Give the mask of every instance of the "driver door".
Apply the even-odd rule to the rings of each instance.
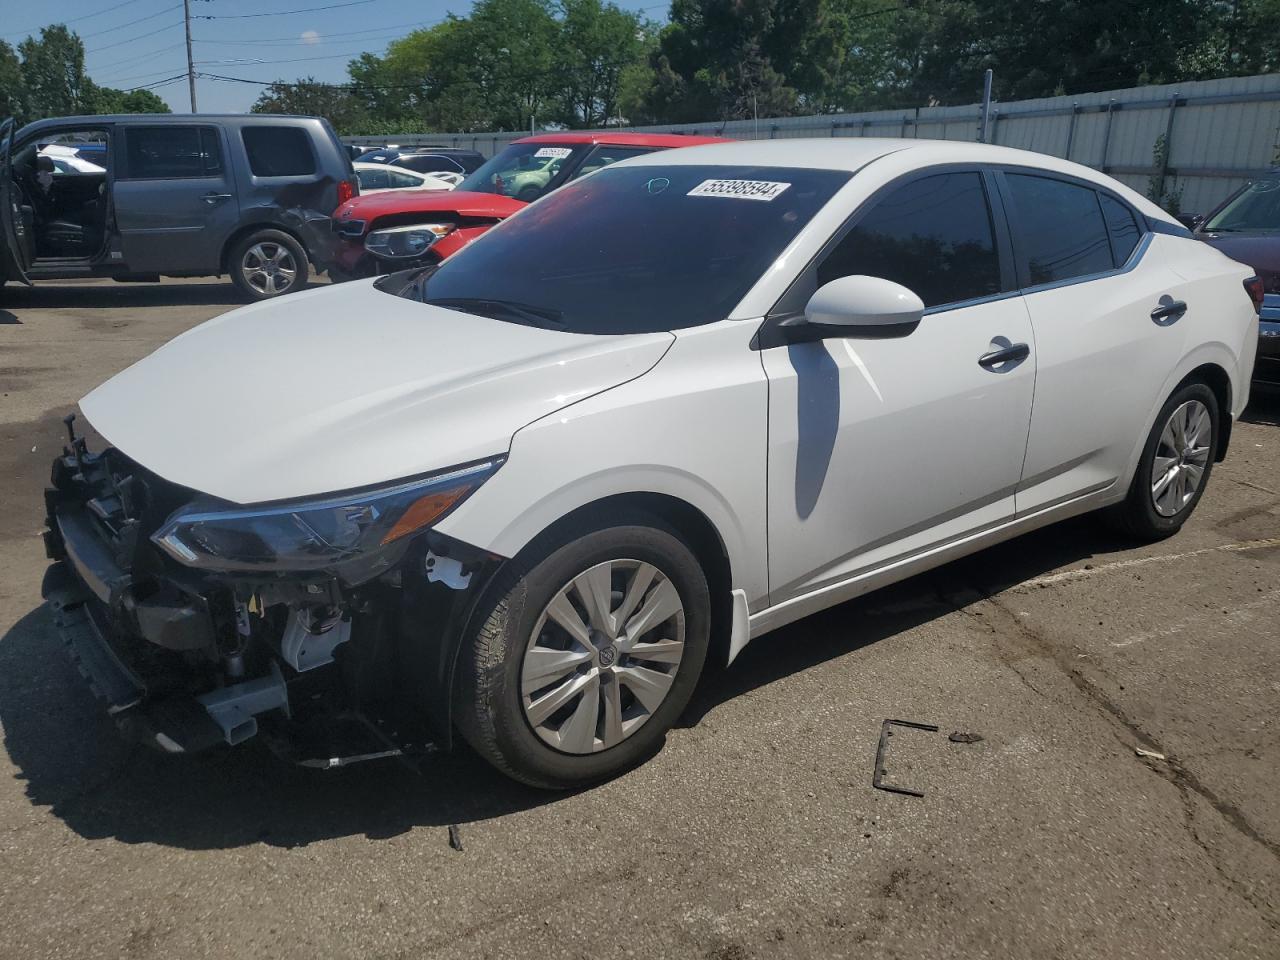
[[[16,128],[15,121],[11,118],[0,123],[0,279],[14,279],[30,285],[31,281],[26,272],[31,263],[31,239],[23,212],[20,193],[13,178],[12,161],[13,138]]]
[[[1035,374],[1032,331],[1026,305],[1016,291],[1006,238],[995,228],[984,173],[972,169],[901,180],[867,202],[842,240],[819,257],[808,290],[849,274],[883,277],[914,290],[927,307],[920,325],[906,336],[884,339],[848,337],[778,345],[761,351],[769,382],[768,549],[771,605],[793,602],[799,616],[874,588],[878,576],[942,545],[1011,520],[1027,442]],[[995,363],[991,354],[1016,347],[1015,358]]]

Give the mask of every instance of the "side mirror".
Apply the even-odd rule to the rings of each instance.
[[[1178,214],[1175,218],[1187,228],[1194,231],[1200,227],[1205,221],[1205,216],[1197,214]]]
[[[854,275],[835,279],[820,287],[808,301],[803,316],[792,317],[780,324],[787,330],[788,339],[794,342],[832,338],[866,338],[879,339],[903,337],[912,333],[921,321],[925,307],[920,297],[906,287],[886,279],[862,275]]]

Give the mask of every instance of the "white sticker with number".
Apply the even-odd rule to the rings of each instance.
[[[709,196],[762,201],[772,201],[790,187],[791,183],[766,181],[710,179],[704,181],[689,192],[687,196]]]
[[[542,147],[537,150],[534,155],[535,158],[549,158],[564,159],[571,155],[573,149],[566,147]]]

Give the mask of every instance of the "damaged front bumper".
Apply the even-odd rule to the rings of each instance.
[[[430,750],[432,741],[449,744],[449,703],[456,638],[470,602],[490,563],[482,556],[448,557],[449,545],[423,536],[394,568],[355,588],[319,570],[304,575],[214,573],[181,567],[150,540],[165,518],[196,494],[161,479],[112,448],[95,455],[75,436],[53,466],[52,485],[46,492],[46,553],[55,562],[46,577],[44,593],[71,657],[124,735],[168,754],[192,753],[220,744],[237,745],[262,733],[270,747],[292,760],[320,766],[342,766],[342,756],[376,757],[398,753],[403,741]]]

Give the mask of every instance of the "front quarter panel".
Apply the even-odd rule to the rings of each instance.
[[[758,354],[748,348],[757,324],[728,321],[681,332],[663,359],[643,376],[533,422],[514,435],[507,464],[438,527],[441,533],[507,557],[517,555],[535,536],[577,508],[613,495],[654,492],[681,499],[702,512],[717,530],[729,558],[733,588],[745,590],[751,610],[767,605],[766,521],[767,386]]]

